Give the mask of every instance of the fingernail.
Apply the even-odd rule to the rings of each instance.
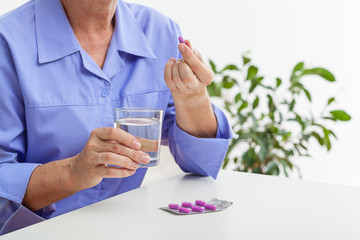
[[[176,61],[177,60],[173,57],[171,58],[170,58],[169,62],[171,62],[175,63]]]
[[[141,145],[139,141],[135,140],[134,139],[133,145],[135,149],[140,149],[141,147]]]
[[[143,155],[142,159],[144,163],[148,163],[150,161],[150,157],[147,155]]]
[[[139,167],[139,163],[133,162],[132,164],[133,168],[137,169]]]
[[[184,52],[185,50],[184,44],[180,43],[182,44],[179,44],[179,50],[180,52]]]

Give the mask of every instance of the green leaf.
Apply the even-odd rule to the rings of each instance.
[[[286,132],[283,134],[281,134],[283,138],[282,139],[283,141],[287,141],[289,137],[290,137],[292,133],[290,132]]]
[[[259,102],[259,97],[257,96],[254,101],[252,107],[254,109],[258,106]]]
[[[282,80],[280,78],[276,78],[277,83],[276,84],[276,88],[277,88],[282,84]]]
[[[284,154],[288,157],[291,156],[295,155],[294,154],[293,150],[289,150],[283,149]]]
[[[242,156],[242,162],[245,166],[246,167],[248,168],[253,166],[256,162],[256,154],[254,149],[252,148],[249,149],[249,150],[245,152]]]
[[[303,90],[306,96],[311,103],[312,100],[311,96],[308,90],[304,88],[303,89]]]
[[[273,100],[272,96],[268,94],[267,96],[268,100],[268,107],[270,112],[274,112],[276,108],[273,102]]]
[[[253,92],[254,90],[258,85],[258,84],[257,80],[253,79],[251,81],[251,85],[249,89],[249,93]]]
[[[293,111],[294,107],[296,102],[294,98],[291,103],[289,105],[289,111]]]
[[[336,98],[332,97],[328,99],[328,101],[327,105],[329,105],[335,101],[335,99]]]
[[[283,120],[283,115],[280,111],[278,112],[279,118],[278,124],[282,124]]]
[[[234,82],[231,80],[229,76],[224,76],[222,80],[222,87],[226,89],[229,89],[233,87],[234,86]]]
[[[260,174],[261,172],[261,168],[260,167],[256,167],[252,169],[252,173],[255,173]]]
[[[269,175],[279,175],[280,171],[278,166],[274,161],[270,161],[272,162],[269,162],[266,166],[267,169],[265,173]]]
[[[243,60],[243,65],[245,65],[251,61],[251,59],[245,56],[242,56]]]
[[[242,101],[242,97],[241,93],[238,93],[235,97],[234,101],[235,99],[235,103],[238,103],[241,99]]]
[[[231,81],[235,84],[239,86],[239,82],[236,80],[238,79],[232,78],[231,77]]]
[[[316,132],[311,132],[311,134],[318,142],[322,147],[324,144],[323,138]]]
[[[329,136],[330,131],[328,129],[324,128],[323,129],[324,135],[323,140],[324,144],[329,152],[330,148],[331,150],[331,142]]]
[[[217,86],[218,85],[214,82],[213,82],[207,86],[207,90],[210,96],[215,97],[221,97],[221,88]]]
[[[302,138],[306,141],[308,141],[311,136],[312,135],[306,134],[302,134]]]
[[[269,153],[269,147],[268,138],[265,136],[255,136],[257,135],[253,136],[255,142],[260,146],[260,150],[258,154],[260,162],[264,162],[266,158]]]
[[[313,68],[311,69],[307,69],[301,74],[304,75],[317,75],[328,81],[333,82],[335,81],[335,77],[334,76],[331,72],[326,69],[322,68]]]
[[[252,67],[251,65],[248,69],[248,71],[247,75],[246,80],[251,80],[256,79],[256,76],[258,72],[258,68],[252,65]]]
[[[283,166],[284,173],[286,177],[290,177],[289,176],[287,172],[287,168],[288,168],[292,169],[292,165],[291,162],[288,161],[284,159],[279,159],[279,163]]]
[[[260,83],[259,85],[266,89],[273,91],[276,90],[270,86],[264,85]],[[262,76],[261,78],[263,78]]]
[[[247,108],[249,104],[248,101],[243,101],[243,102],[240,106],[238,110],[238,114],[239,113],[244,109]]]
[[[303,69],[304,67],[304,62],[300,62],[297,64],[296,65],[293,70],[293,74]]]
[[[216,67],[215,63],[211,60],[209,60],[209,63],[213,72],[216,73],[218,73],[216,69]]]
[[[294,146],[300,157],[301,156],[303,155],[300,150],[298,146],[300,145],[294,143]]]
[[[330,117],[322,117],[322,119],[329,120],[336,122],[338,120],[332,116]]]
[[[334,136],[334,138],[338,139],[337,138],[337,137],[335,133],[333,131],[329,130],[329,133]]]
[[[237,66],[233,64],[230,64],[226,66],[219,72],[221,73],[227,70],[232,70],[232,71],[236,70],[240,70]]]
[[[302,143],[298,144],[305,150],[308,150],[308,148]]]
[[[351,120],[351,118],[345,111],[339,110],[334,110],[336,111],[332,111],[329,113],[333,115],[332,116],[336,119],[340,120],[341,121],[347,121]]]
[[[230,159],[229,159],[227,156],[224,160],[222,167],[222,169],[226,169],[226,168],[228,164]]]
[[[224,107],[226,111],[227,109],[227,113],[228,111],[233,118],[235,116],[230,107],[231,105],[231,103],[227,101],[226,100],[224,104],[225,106]]]

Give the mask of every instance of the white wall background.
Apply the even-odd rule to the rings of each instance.
[[[310,79],[307,85],[316,101],[331,95],[336,95],[338,106],[349,112],[352,116],[352,121],[344,124],[338,124],[333,128],[339,137],[338,141],[334,142],[333,149],[328,153],[314,146],[312,159],[300,159],[296,161],[302,170],[303,178],[308,180],[360,186],[360,160],[359,156],[360,112],[359,106],[360,100],[359,88],[360,50],[360,16],[358,12],[360,8],[360,2],[356,0],[248,0],[195,1],[185,0],[180,1],[158,0],[128,0],[150,6],[169,16],[179,23],[182,28],[184,37],[190,39],[206,58],[211,58],[221,65],[232,62],[240,62],[241,53],[251,49],[253,61],[260,67],[261,73],[270,78],[277,76],[288,77],[291,69],[297,61],[302,60],[314,66],[326,66],[336,75],[337,83],[331,86],[315,79]],[[161,166],[151,170],[147,182],[174,174],[178,171],[163,153],[163,162]],[[0,5],[0,15],[26,2],[25,0],[1,0]]]

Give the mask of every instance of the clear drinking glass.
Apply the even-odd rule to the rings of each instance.
[[[115,108],[114,111],[114,127],[119,128],[127,132],[136,137],[141,144],[141,151],[146,152],[150,157],[150,162],[147,164],[143,164],[141,162],[139,168],[143,168],[156,166],[159,164],[160,154],[161,136],[162,128],[163,110],[159,109],[137,108]]]

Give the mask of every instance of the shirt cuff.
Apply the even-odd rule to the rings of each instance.
[[[6,221],[4,225],[1,229],[0,231],[0,235],[2,235],[19,229],[46,220],[22,205],[19,205],[19,206],[12,216]]]
[[[234,138],[235,134],[234,134],[228,121],[226,116],[225,115],[222,110],[221,110],[214,105],[212,104],[214,114],[215,114],[217,121],[217,129],[216,138],[230,139]]]
[[[33,171],[40,164],[26,163],[2,163],[0,166],[0,213],[5,213],[0,218],[0,235],[36,223],[45,219],[49,218],[52,213],[56,211],[54,203],[38,211],[34,212],[21,205],[28,185],[29,180]]]
[[[27,163],[2,163],[0,166],[0,196],[15,202],[21,204],[27,189],[28,183],[32,173],[39,164]]]
[[[175,120],[174,123],[174,143],[175,160],[183,171],[203,175],[208,175],[216,179],[227,151],[230,141],[234,137],[229,123],[223,112],[213,105],[213,109],[217,119],[218,126],[216,138],[197,138],[185,132],[178,127]]]

